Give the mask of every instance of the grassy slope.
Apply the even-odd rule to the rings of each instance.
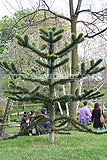
[[[55,143],[53,144],[49,144],[48,139],[48,135],[39,136],[33,137],[20,137],[16,139],[12,140],[8,140],[0,142],[0,159],[3,160],[50,160],[103,160],[107,160],[107,135],[95,135],[87,133],[81,133],[77,131],[73,131],[71,135],[55,135]]]

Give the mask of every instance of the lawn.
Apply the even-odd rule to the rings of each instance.
[[[3,141],[0,142],[0,159],[3,160],[103,160],[107,160],[107,135],[97,135],[86,133],[84,133],[76,131],[72,131],[71,134],[72,135],[55,135],[55,142],[54,144],[50,144],[48,140],[48,135],[36,136],[30,137],[24,136],[26,137],[20,137],[16,139]]]

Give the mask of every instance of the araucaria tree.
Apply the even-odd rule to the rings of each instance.
[[[71,120],[67,117],[66,116],[60,117],[56,119],[55,114],[55,104],[57,101],[61,102],[76,101],[85,99],[89,99],[103,96],[104,95],[99,92],[95,92],[94,89],[86,90],[88,89],[83,89],[83,91],[81,95],[79,95],[79,89],[77,88],[74,95],[71,95],[71,94],[55,98],[54,94],[54,90],[58,84],[59,85],[75,82],[74,81],[84,77],[87,75],[90,75],[95,74],[105,69],[105,67],[98,67],[98,66],[102,60],[103,59],[100,59],[96,62],[93,60],[90,61],[90,67],[86,69],[85,63],[82,63],[81,66],[80,73],[75,75],[63,77],[62,79],[57,79],[59,78],[54,76],[58,73],[56,73],[58,67],[60,67],[68,62],[69,58],[67,58],[67,54],[78,44],[82,42],[84,39],[83,35],[81,32],[77,37],[73,32],[71,35],[71,42],[66,44],[62,50],[62,48],[57,52],[56,53],[55,47],[56,43],[60,41],[63,37],[62,32],[63,34],[64,29],[56,30],[56,27],[50,27],[46,30],[42,28],[39,29],[41,39],[46,42],[39,48],[35,47],[35,43],[29,43],[28,37],[26,34],[23,39],[20,35],[16,35],[17,40],[19,45],[27,48],[36,53],[43,60],[37,59],[36,58],[36,63],[37,63],[48,70],[48,74],[46,79],[41,79],[41,77],[37,77],[35,73],[35,69],[33,67],[32,72],[34,74],[30,75],[21,74],[15,66],[14,63],[8,64],[4,61],[0,63],[1,67],[2,67],[11,72],[13,76],[13,78],[20,78],[23,80],[39,83],[39,85],[48,87],[48,95],[44,93],[41,93],[39,89],[40,87],[41,86],[37,86],[32,90],[28,90],[26,85],[26,88],[23,88],[16,84],[15,83],[14,81],[10,80],[10,86],[13,90],[7,91],[5,91],[13,96],[8,97],[13,100],[20,101],[31,101],[34,103],[40,102],[45,103],[47,102],[49,111],[50,118],[47,120],[50,120],[50,142],[54,142],[54,131],[56,131],[57,130],[55,125],[57,120],[62,119],[64,121],[60,124],[63,125],[69,121],[76,127],[80,123],[76,122],[72,117]],[[57,58],[61,59],[60,63],[56,63]],[[31,77],[34,75],[36,76]],[[41,116],[40,119],[41,121]]]

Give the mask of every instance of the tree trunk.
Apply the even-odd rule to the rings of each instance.
[[[77,45],[72,51],[71,57],[71,61],[72,65],[71,63],[72,69],[71,67],[72,74],[78,74],[78,58]],[[76,120],[76,112],[77,106],[77,102],[71,102],[69,111],[71,116],[71,113]],[[77,18],[72,16],[71,31],[75,33],[76,35],[76,28]],[[77,81],[75,81],[71,83],[71,94],[75,95],[73,94],[75,94],[75,90],[77,87]]]
[[[53,68],[54,64],[54,60],[50,59],[49,61],[48,59],[48,63],[51,67],[49,69],[49,79],[48,77],[49,85],[49,94],[50,98],[49,109],[51,122],[50,123],[50,131],[49,140],[52,144],[54,141],[54,135],[55,121],[54,122],[55,118],[55,108],[53,103],[54,91],[53,78],[54,74],[53,76],[54,72]],[[52,54],[54,49],[52,44],[50,44],[49,51],[50,56]]]
[[[3,118],[2,123],[3,124],[4,124],[6,117],[9,105],[10,100],[8,98],[7,102],[4,114]],[[4,134],[3,133],[3,125],[2,126],[0,128],[0,135]]]
[[[50,125],[50,129],[51,129],[49,137],[49,140],[52,144],[54,141],[54,135],[55,121],[54,123],[55,117],[55,108],[53,104],[53,102],[51,101],[49,105],[50,110],[49,108],[50,114],[50,118],[51,120]],[[51,86],[49,86],[50,92],[50,99],[52,100],[53,99],[54,93],[54,86],[49,85]],[[51,80],[52,82],[52,79]]]
[[[81,6],[82,0],[78,0],[78,3],[76,8],[74,12],[73,1],[74,0],[69,0],[70,15],[71,21],[71,32],[76,34],[77,33],[76,28],[77,21],[78,15],[78,11],[79,11]],[[71,70],[72,74],[78,74],[78,57],[77,46],[72,50],[71,61]],[[76,116],[77,111],[76,113],[77,107],[77,102],[71,102],[70,105],[69,112],[71,116],[71,113],[76,120],[77,114]],[[77,84],[76,79],[75,81],[71,83],[71,94],[75,94],[75,89],[77,88]]]
[[[52,143],[54,142],[54,134],[55,122],[54,123],[55,117],[55,110],[53,105],[51,105],[50,109],[51,107],[50,114],[51,122],[50,127],[51,129],[49,137],[49,141]]]

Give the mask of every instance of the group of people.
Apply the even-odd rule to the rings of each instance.
[[[89,117],[91,120],[92,123],[93,121],[93,126],[96,131],[99,127],[101,131],[103,129],[103,125],[100,121],[101,112],[103,115],[103,112],[100,107],[99,104],[100,103],[95,103],[94,108],[92,111],[92,115],[89,109],[88,107],[87,109],[87,103],[88,105],[87,101],[85,101],[83,102],[84,106],[80,109],[79,118],[79,122],[84,123],[82,124],[86,124],[87,128],[89,124]]]
[[[83,102],[84,106],[80,109],[79,118],[79,122],[84,123],[82,124],[86,124],[87,128],[89,124],[89,117],[93,123],[93,126],[96,131],[99,127],[101,131],[103,129],[103,125],[100,121],[101,111],[103,115],[103,111],[100,108],[100,107],[98,103],[95,103],[94,108],[92,112],[92,115],[88,107],[87,106],[88,102],[87,104],[87,101],[85,101]],[[26,134],[27,135],[31,136],[36,135],[47,134],[50,132],[46,131],[47,130],[48,130],[50,126],[50,122],[48,121],[42,121],[40,125],[41,125],[42,128],[46,129],[46,130],[42,130],[38,129],[36,125],[32,128],[30,128]],[[27,116],[27,114],[25,111],[20,125],[21,132],[26,126],[29,126],[34,119],[34,118],[36,114],[35,110],[31,110],[29,114]],[[41,110],[41,114],[46,115],[44,116],[48,117],[47,114],[47,110],[46,108],[42,108]]]
[[[28,115],[26,114],[28,113],[24,112],[23,117],[21,121],[20,128],[21,131],[23,131],[23,129],[31,124],[31,121],[32,123],[36,114],[35,110],[31,110]],[[25,135],[31,136],[35,136],[43,134],[47,134],[49,132],[47,131],[38,129],[36,124],[34,127],[29,129]],[[41,125],[41,127],[48,130],[50,125],[50,122],[48,121],[42,121],[40,125]],[[41,115],[42,113],[45,117],[49,117],[47,115],[47,109],[46,108],[42,108],[41,111]]]

